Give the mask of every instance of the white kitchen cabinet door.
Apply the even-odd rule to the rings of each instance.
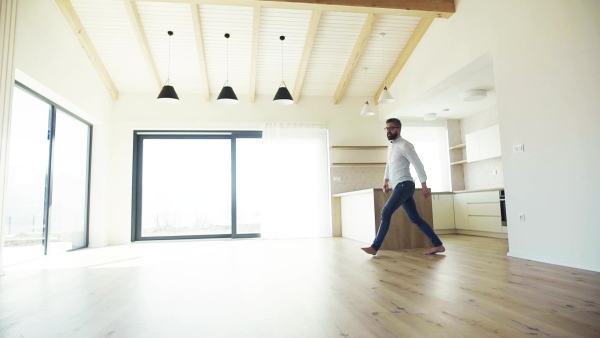
[[[493,126],[471,133],[465,135],[467,158],[467,162],[469,163],[501,156],[501,150],[499,128],[498,124]]]
[[[477,231],[492,232],[496,232],[501,233],[502,231],[501,220],[500,216],[496,217],[492,216],[468,216],[469,230]]]
[[[468,214],[475,216],[501,216],[500,206],[499,201],[495,203],[484,203],[468,204]]]
[[[466,148],[467,162],[469,163],[477,161],[479,161],[480,157],[479,140],[479,136],[477,132],[473,133],[465,134]]]
[[[499,192],[498,190],[494,190],[492,191],[488,191],[474,192],[466,193],[467,197],[467,203],[499,203],[500,197]]]
[[[467,202],[467,193],[462,193],[460,194],[454,194],[454,203],[455,221],[455,225],[456,229],[469,230]]]
[[[433,225],[434,229],[455,229],[454,201],[453,194],[433,194],[432,197]]]
[[[499,127],[500,126],[496,125],[491,127],[481,130],[479,134],[479,156],[480,160],[488,159],[502,156],[501,155],[501,149]]]

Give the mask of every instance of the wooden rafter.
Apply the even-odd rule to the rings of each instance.
[[[294,89],[293,97],[296,103],[299,101],[300,95],[308,64],[313,47],[319,24],[322,11],[320,10],[314,10],[312,14],[306,39],[301,60],[298,71],[295,84]]]
[[[397,9],[404,10],[412,10],[433,12],[454,13],[455,9],[454,0],[371,0],[367,1],[361,0],[264,0],[267,1],[271,1],[284,2],[298,4],[309,4],[318,5],[362,7],[375,8]]]
[[[203,84],[205,89],[204,94],[205,101],[210,101],[210,90],[207,71],[205,54],[204,45],[202,34],[201,21],[200,23],[199,5],[191,4],[190,6],[192,14],[193,23],[195,35],[199,64],[201,72],[201,81]]]
[[[249,100],[252,104],[255,102],[256,90],[256,74],[257,70],[258,48],[258,44],[260,21],[261,7],[257,6],[258,7],[254,7],[253,26],[252,42],[251,61],[250,79],[249,92]]]
[[[334,94],[334,104],[338,104],[340,101],[355,69],[360,59],[362,53],[366,47],[368,39],[378,19],[378,15],[374,14],[368,14],[350,57]]]
[[[360,0],[147,0],[145,1],[172,3],[187,3],[211,5],[247,6],[256,7],[291,9],[314,10],[361,13],[382,14],[423,17],[427,16],[445,18],[451,17],[455,12],[455,0],[372,0],[368,1]]]
[[[408,42],[407,42],[399,56],[390,70],[388,74],[376,93],[373,101],[376,106],[378,103],[378,99],[385,86],[389,86],[393,83],[413,52],[420,41],[432,23],[434,18],[428,17],[423,17],[420,21]]]
[[[55,1],[67,22],[90,61],[96,72],[109,93],[109,94],[114,101],[118,100],[119,93],[101,60],[81,22],[72,5],[69,0],[55,0]]]
[[[159,74],[152,56],[148,42],[142,25],[136,3],[124,0],[124,4],[130,20],[131,22],[143,56],[149,72],[154,77],[157,86],[157,90],[161,90],[162,84]]]

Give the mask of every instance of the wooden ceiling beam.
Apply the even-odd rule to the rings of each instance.
[[[136,3],[124,0],[124,4],[137,39],[145,62],[148,70],[151,77],[153,76],[156,82],[157,87],[157,91],[160,91],[162,87],[162,82],[158,73],[155,62],[154,62],[141,20],[139,14]]]
[[[334,94],[334,104],[338,104],[340,101],[359,61],[362,53],[366,47],[369,38],[379,16],[376,14],[368,14],[350,57]]]
[[[371,0],[367,1],[361,0],[263,0],[267,2],[279,2],[299,4],[309,4],[323,6],[339,6],[362,7],[378,9],[416,10],[417,11],[437,12],[448,13],[454,13],[455,9],[454,0]]]
[[[119,94],[117,89],[108,73],[83,26],[77,14],[69,0],[55,0],[55,1],[82,48],[89,59],[92,65],[113,101],[117,101]]]
[[[307,68],[310,58],[313,47],[319,24],[322,12],[321,10],[314,10],[312,14],[310,23],[306,38],[302,56],[298,71],[294,88],[293,100],[297,103],[299,100],[301,91],[306,73]]]
[[[422,38],[432,23],[434,18],[429,17],[420,19],[420,21],[409,40],[406,44],[383,82],[376,93],[373,101],[375,105],[378,105],[378,100],[381,93],[386,86],[389,88],[395,80],[406,63]]]
[[[191,4],[190,7],[192,15],[196,44],[199,63],[201,76],[201,82],[204,87],[204,97],[206,102],[210,102],[210,90],[207,71],[205,54],[204,45],[202,34],[202,30],[199,11],[199,6],[195,4]]]
[[[259,31],[260,25],[260,21],[261,7],[259,6],[254,7],[253,26],[252,39],[251,62],[250,76],[249,95],[249,102],[254,104],[256,95],[256,76],[257,70],[258,48]]]
[[[372,0],[368,1],[360,0],[145,0],[151,2],[180,3],[188,3],[208,5],[241,6],[290,9],[313,10],[317,10],[339,12],[346,12],[395,15],[409,16],[450,18],[455,12],[455,0]]]

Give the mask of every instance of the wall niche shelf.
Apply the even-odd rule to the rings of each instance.
[[[467,160],[460,160],[462,161],[458,161],[450,163],[450,165],[458,165],[462,164],[467,163]]]
[[[461,144],[450,147],[449,146],[449,150],[459,149],[463,149],[466,148],[466,143],[463,143]]]
[[[387,164],[385,163],[332,163],[331,166],[334,167],[377,167],[384,166]]]
[[[383,150],[389,148],[386,146],[332,146],[331,149],[334,150]]]

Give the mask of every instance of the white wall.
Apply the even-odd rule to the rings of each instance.
[[[272,96],[258,96],[255,103],[251,104],[246,96],[238,95],[240,103],[236,105],[224,105],[213,102],[205,102],[200,95],[180,93],[180,103],[176,105],[161,104],[156,102],[154,94],[124,93],[115,105],[110,138],[110,183],[109,193],[110,199],[108,224],[109,244],[123,244],[131,241],[131,204],[133,137],[133,130],[262,130],[264,122],[302,122],[321,123],[327,125],[331,145],[387,145],[385,135],[382,129],[385,124],[376,117],[360,117],[359,113],[365,98],[346,98],[337,106],[330,97],[302,97],[298,104],[290,106],[280,106],[272,103]]]
[[[600,2],[593,0],[456,0],[457,13],[447,21],[436,19],[391,88],[392,94],[401,101],[408,102],[486,52],[491,52],[494,64],[499,120],[502,141],[504,177],[507,200],[510,256],[593,270],[600,272],[600,218],[596,209],[600,202],[600,180],[597,173],[600,168],[600,134],[597,129],[600,124],[600,27]],[[524,153],[513,154],[511,146],[522,143],[526,146]],[[526,222],[519,222],[519,213],[526,213]]]
[[[91,174],[92,178],[90,202],[90,246],[106,246],[106,236],[104,229],[106,211],[106,190],[107,182],[106,165],[108,157],[107,149],[109,118],[112,107],[112,101],[71,30],[54,2],[47,0],[20,0],[17,6],[17,26],[15,46],[15,76],[16,80],[94,125]]]

